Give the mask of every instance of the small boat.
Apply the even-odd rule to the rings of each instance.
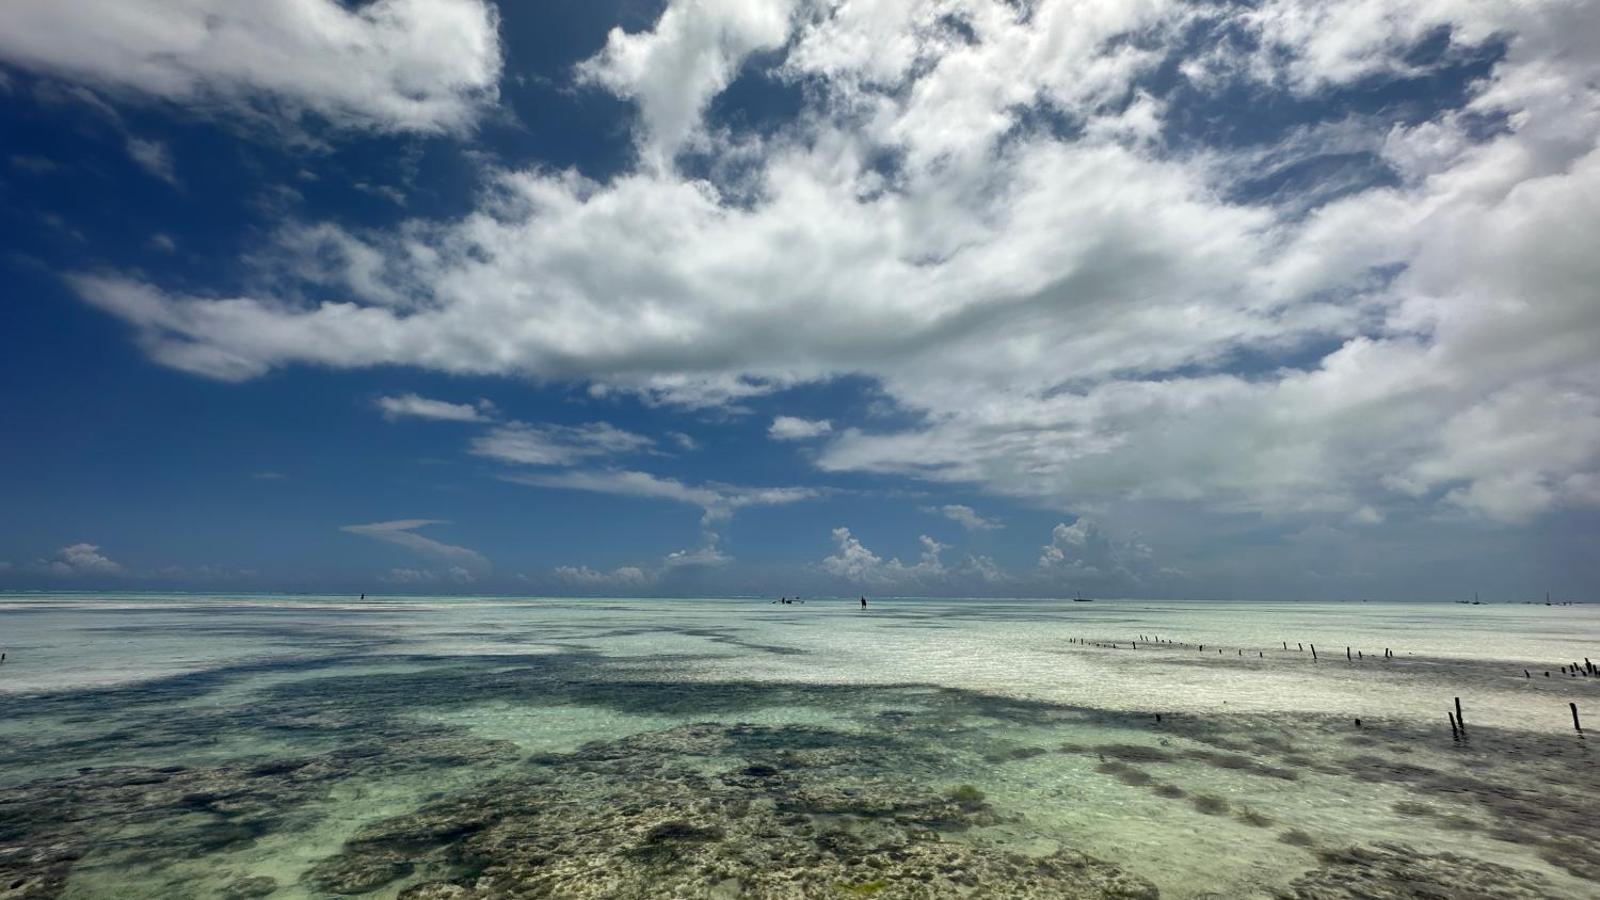
[[[1080,595],[1073,598],[1073,602],[1093,602],[1091,598],[1085,598]]]

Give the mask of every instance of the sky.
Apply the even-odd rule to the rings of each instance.
[[[11,0],[0,7],[0,589],[681,595],[1117,596],[1288,599],[1594,599],[1600,576],[1600,15],[1592,0],[1259,0],[1252,2],[985,0],[374,0]]]

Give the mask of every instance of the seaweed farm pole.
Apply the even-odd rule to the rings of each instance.
[[[1571,710],[1575,729],[1580,736],[1583,734],[1579,717],[1578,709],[1575,702],[1569,702],[1569,706]]]
[[[1314,663],[1318,658],[1316,652],[1314,643],[1310,645],[1313,656]]]
[[[1454,714],[1447,712],[1449,718],[1452,735],[1453,740],[1458,741],[1461,739],[1456,720]]]
[[[1462,713],[1460,698],[1456,696],[1455,701],[1455,716],[1463,735],[1465,731],[1464,717]]]
[[[1352,661],[1351,649],[1348,645],[1347,648],[1347,661]]]

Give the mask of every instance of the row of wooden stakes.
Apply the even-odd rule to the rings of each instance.
[[[1447,713],[1449,719],[1453,740],[1460,741],[1466,739],[1466,729],[1459,696],[1456,697],[1454,712]],[[1600,667],[1586,657],[1581,668],[1576,662],[1560,667],[1561,672],[1575,678],[1581,673],[1584,677],[1600,677]],[[1184,643],[1161,639],[1154,635],[1148,636],[1140,634],[1136,641],[1130,641],[1130,648],[1137,650],[1139,642],[1164,646],[1187,647]],[[1080,638],[1069,638],[1069,643],[1106,649],[1121,649],[1119,642],[1096,642]],[[1576,702],[1569,702],[1574,728],[1579,736],[1584,736]],[[1364,654],[1346,646],[1347,661],[1364,660]],[[1395,659],[1391,648],[1384,648],[1384,659]],[[1313,661],[1319,660],[1314,643],[1309,645]],[[1297,641],[1297,650],[1303,653],[1307,648],[1307,644]],[[1199,652],[1205,652],[1205,644],[1196,645]],[[1525,677],[1531,679],[1531,673],[1524,668]],[[1258,651],[1258,658],[1264,658],[1264,651]],[[1282,648],[1287,651],[1287,642],[1283,641]],[[1241,657],[1244,651],[1238,648],[1237,653]],[[1356,725],[1360,727],[1360,719],[1355,719]],[[1545,671],[1544,676],[1549,677],[1551,672]],[[1222,649],[1217,649],[1218,654],[1224,653]]]

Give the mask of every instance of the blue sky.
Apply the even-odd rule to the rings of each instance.
[[[511,4],[478,0],[18,2],[0,14],[0,588],[633,594],[858,594],[1457,598],[1589,597],[1600,582],[1600,257],[1600,23],[1584,3],[1267,0],[1257,3],[742,0]]]

